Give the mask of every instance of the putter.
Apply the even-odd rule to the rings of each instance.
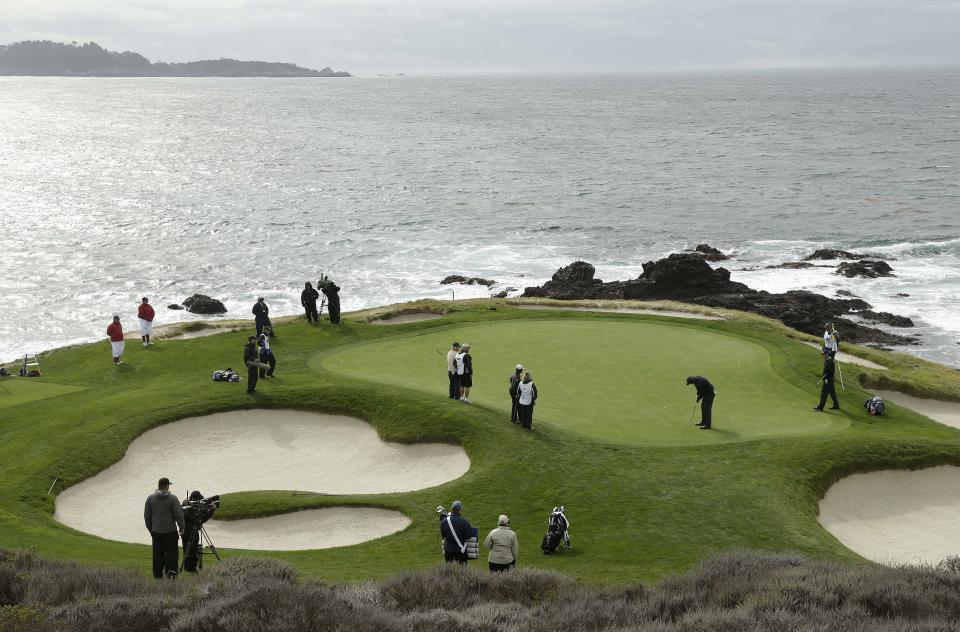
[[[842,391],[845,391],[841,366],[839,360],[836,361],[837,367],[837,369],[839,373]]]
[[[699,402],[695,402],[694,406],[691,412],[690,418],[688,422],[689,423],[691,423],[698,405],[699,405]]]

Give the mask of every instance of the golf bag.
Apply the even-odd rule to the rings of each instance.
[[[548,519],[548,529],[542,540],[541,547],[544,554],[548,555],[558,551],[562,542],[564,548],[570,549],[571,545],[568,528],[569,528],[569,522],[565,515],[565,508],[561,506],[553,509]]]
[[[242,381],[240,375],[231,368],[216,370],[213,373],[213,380],[215,381],[238,382]]]
[[[885,411],[885,405],[883,399],[878,396],[875,396],[870,399],[866,400],[864,406],[868,414],[872,416],[882,416]]]

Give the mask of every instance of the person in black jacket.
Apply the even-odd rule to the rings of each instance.
[[[465,565],[468,560],[466,549],[467,540],[473,536],[473,529],[468,521],[460,515],[463,506],[461,501],[455,500],[451,506],[451,512],[440,521],[440,532],[443,539],[443,548],[445,561],[449,563],[455,561]]]
[[[260,368],[259,355],[257,348],[257,336],[249,336],[247,343],[244,347],[244,363],[248,369],[248,378],[247,393],[254,393],[258,381]]]
[[[715,390],[712,384],[703,376],[689,376],[686,380],[687,385],[695,385],[697,392],[696,402],[702,402],[701,407],[701,421],[696,424],[701,430],[711,429],[712,425],[712,407],[715,397]]]
[[[331,324],[336,324],[340,322],[340,302],[338,293],[341,289],[332,281],[328,277],[324,276],[321,280],[319,287],[323,293],[327,300],[329,319]]]
[[[822,354],[824,358],[823,372],[821,377],[822,385],[819,404],[813,410],[822,411],[829,394],[833,404],[831,410],[839,410],[839,403],[835,388],[834,378],[835,376],[835,364],[832,351],[829,347],[823,347]]]
[[[309,281],[305,283],[304,289],[301,294],[301,303],[304,308],[308,323],[313,324],[318,324],[319,316],[317,309],[317,301],[319,298],[319,292],[313,288]]]
[[[258,336],[262,333],[264,326],[271,326],[271,337],[275,337],[275,334],[272,330],[272,324],[269,318],[269,309],[263,297],[259,297],[252,309],[252,312],[255,317],[256,335]]]
[[[511,422],[515,423],[519,422],[517,403],[518,397],[518,386],[522,379],[522,375],[524,368],[522,364],[516,364],[515,371],[509,378],[509,393],[512,401],[511,416]]]

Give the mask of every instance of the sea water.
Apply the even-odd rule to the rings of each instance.
[[[71,343],[101,339],[114,312],[133,330],[140,296],[150,296],[160,324],[201,318],[165,308],[198,291],[224,300],[230,317],[248,318],[256,296],[265,296],[273,314],[297,313],[303,282],[328,273],[340,286],[345,311],[417,298],[460,299],[543,283],[559,267],[581,258],[594,264],[604,281],[637,277],[644,262],[705,242],[730,253],[733,279],[765,290],[810,289],[831,296],[844,289],[882,309],[914,318],[923,344],[908,351],[952,365],[960,359],[960,275],[960,68],[658,74],[625,76],[356,78],[352,79],[184,79],[0,78],[0,360]],[[821,246],[885,255],[898,276],[871,280],[840,278],[829,268],[774,270],[764,266],[800,259]],[[451,273],[495,279],[496,286],[440,286],[440,279]]]

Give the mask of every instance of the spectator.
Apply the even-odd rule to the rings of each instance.
[[[451,511],[445,518],[440,521],[440,530],[443,541],[444,560],[449,563],[455,561],[462,564],[466,564],[468,560],[466,549],[468,539],[473,536],[473,529],[467,520],[460,515],[463,506],[461,501],[455,500],[451,506]]]
[[[519,420],[525,430],[532,430],[532,419],[533,409],[538,396],[537,388],[533,380],[531,372],[527,371],[524,375],[523,379],[518,386],[518,414]]]
[[[498,527],[492,530],[485,539],[484,544],[490,551],[488,557],[488,565],[490,573],[500,573],[515,567],[518,554],[518,540],[516,535],[509,525],[509,519],[507,515],[500,515],[498,519]]]
[[[150,337],[152,332],[153,322],[155,315],[154,308],[148,303],[148,297],[142,297],[141,303],[138,307],[138,315],[142,341],[144,346],[151,345]]]
[[[106,333],[111,342],[113,361],[116,366],[123,363],[121,357],[124,351],[124,336],[119,315],[113,315],[112,322],[108,325]]]
[[[318,324],[319,320],[319,316],[317,308],[317,301],[319,298],[319,292],[313,288],[309,281],[305,283],[304,289],[301,294],[301,303],[304,308],[308,323],[313,324]]]

